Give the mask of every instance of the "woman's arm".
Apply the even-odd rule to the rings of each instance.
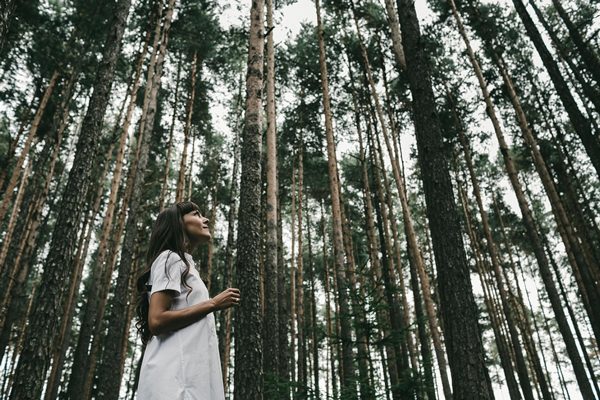
[[[201,319],[212,312],[230,307],[239,303],[240,299],[240,294],[239,289],[233,288],[229,288],[213,298],[183,309],[177,310],[171,310],[173,296],[173,292],[167,290],[156,292],[151,296],[148,317],[149,328],[153,335],[158,335],[181,329]]]

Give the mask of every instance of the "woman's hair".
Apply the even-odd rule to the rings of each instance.
[[[144,344],[152,337],[150,330],[148,321],[149,303],[149,294],[152,288],[149,285],[150,274],[152,265],[158,256],[163,252],[167,250],[176,253],[185,264],[186,268],[181,275],[181,279],[184,285],[191,289],[187,284],[186,280],[190,267],[189,263],[185,256],[188,244],[188,239],[184,229],[183,216],[188,213],[199,209],[195,203],[191,202],[182,202],[171,206],[161,211],[158,216],[153,226],[146,258],[147,269],[137,280],[138,303],[136,311],[138,320],[136,326]],[[170,276],[167,269],[168,257],[165,263],[165,271],[167,276]]]

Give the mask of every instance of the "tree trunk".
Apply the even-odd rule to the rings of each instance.
[[[326,63],[325,47],[323,29],[321,18],[320,0],[315,0],[315,4],[317,16],[317,36],[319,48],[319,55],[320,75],[322,88],[327,146],[328,171],[332,205],[333,238],[335,262],[340,308],[340,313],[339,317],[342,336],[340,338],[342,346],[342,356],[343,374],[341,378],[341,391],[350,399],[356,398],[356,390],[353,360],[350,313],[349,305],[348,286],[345,277],[345,265],[340,201],[339,196],[339,186],[337,170],[337,161],[335,147],[328,78],[328,73]]]
[[[33,313],[24,343],[24,347],[15,375],[15,380],[11,394],[11,399],[31,398],[40,398],[45,376],[50,363],[51,351],[58,332],[58,326],[66,298],[66,290],[56,290],[70,286],[69,274],[73,268],[74,245],[78,227],[84,205],[81,199],[86,197],[91,181],[91,172],[94,166],[89,162],[97,152],[103,119],[109,99],[117,59],[120,52],[122,38],[130,8],[131,0],[118,0],[115,6],[114,19],[103,52],[103,60],[100,64],[86,116],[84,120],[73,164],[67,184],[64,190],[42,278],[43,282],[34,300]]]
[[[355,22],[357,29],[368,81],[371,89],[371,94],[375,103],[375,107],[382,131],[393,172],[397,190],[401,203],[403,215],[403,219],[407,241],[410,262],[418,268],[425,297],[425,301],[431,333],[436,351],[444,393],[447,398],[451,398],[452,394],[446,370],[447,366],[441,343],[440,335],[438,331],[437,316],[431,299],[429,285],[429,279],[425,271],[424,264],[419,247],[416,240],[416,235],[412,221],[411,213],[406,196],[406,190],[404,186],[404,178],[400,172],[398,161],[395,156],[390,143],[389,136],[385,119],[382,108],[372,75],[371,69],[366,49],[360,34],[360,29],[355,15]]]
[[[259,210],[261,202],[261,167],[262,121],[261,112],[262,104],[264,35],[263,30],[264,19],[263,15],[264,5],[263,0],[257,0],[252,3],[250,14],[249,47],[246,81],[246,96],[245,119],[241,151],[241,167],[240,206],[239,210],[237,248],[238,254],[236,268],[240,290],[243,295],[236,320],[236,348],[235,355],[234,400],[261,400],[263,396],[263,372],[262,329],[263,323],[260,305],[260,274],[259,255],[260,237],[255,233],[260,232],[261,223]]]
[[[235,225],[237,213],[238,180],[239,162],[239,147],[240,149],[239,139],[240,135],[237,129],[235,130],[234,157],[234,163],[232,171],[230,191],[231,195],[231,202],[228,214],[228,230],[225,251],[225,266],[224,277],[225,287],[233,287],[233,270],[235,237]],[[230,386],[228,384],[231,336],[231,330],[232,310],[228,309],[220,313],[221,322],[219,332],[219,343],[221,360],[223,383],[226,390]],[[236,128],[240,126],[236,120]]]
[[[324,215],[324,207],[322,202],[321,204],[321,223],[323,247],[323,267],[325,274],[325,280],[324,285],[326,301],[325,306],[326,329],[327,345],[329,357],[329,369],[327,371],[331,373],[332,394],[335,400],[338,396],[338,392],[335,363],[335,359],[332,353],[335,347],[332,340],[333,336],[332,317],[330,292],[331,294],[329,269],[326,234],[326,223]]]
[[[168,194],[168,184],[173,147],[173,137],[177,115],[177,107],[179,100],[179,96],[180,80],[182,59],[180,55],[177,66],[176,82],[173,106],[173,113],[169,130],[169,137],[167,147],[165,166],[159,201],[159,205],[158,209],[161,210],[164,208],[165,201]]]
[[[290,314],[288,304],[286,300],[286,282],[285,278],[286,274],[283,250],[283,223],[281,213],[280,198],[279,196],[277,206],[277,214],[278,256],[278,274],[277,279],[279,298],[278,304],[279,324],[278,338],[279,356],[279,362],[278,371],[279,379],[283,382],[289,381],[289,371],[290,367],[289,360],[288,323]],[[279,395],[285,399],[289,398],[287,391],[280,386],[279,391]],[[281,193],[281,186],[278,191]]]
[[[264,364],[266,382],[265,393],[265,399],[278,399],[277,385],[271,385],[277,382],[279,359],[279,337],[275,333],[279,331],[278,308],[279,297],[278,288],[278,246],[277,213],[278,195],[277,158],[276,115],[275,102],[275,61],[273,31],[267,35],[266,58],[266,116],[267,120],[266,139],[267,144],[266,151],[267,160],[266,165],[267,194],[266,201],[266,221],[265,298]],[[269,28],[273,27],[273,0],[266,0],[266,23]]]
[[[406,61],[402,44],[402,37],[400,31],[400,27],[397,12],[393,0],[385,0],[385,5],[389,27],[390,27],[392,42],[392,49],[396,63],[401,71],[406,69]]]
[[[472,290],[457,211],[454,199],[445,151],[441,136],[440,123],[435,110],[434,97],[426,57],[421,47],[420,31],[414,5],[407,0],[397,0],[407,62],[407,69],[410,89],[413,96],[413,110],[419,110],[414,114],[419,164],[422,175],[429,223],[438,273],[438,283],[448,358],[453,380],[453,393],[456,398],[473,398],[486,399],[493,398],[491,384],[484,361],[484,355],[480,329],[477,320],[477,312]]]
[[[136,244],[138,237],[138,215],[142,204],[143,187],[146,180],[146,173],[151,136],[153,132],[157,100],[160,89],[164,62],[167,52],[170,28],[176,0],[170,0],[168,4],[162,32],[157,50],[156,62],[149,67],[147,82],[147,88],[144,98],[144,107],[147,111],[140,121],[140,136],[136,153],[127,182],[127,187],[122,211],[128,209],[126,232],[123,242],[120,261],[114,294],[105,320],[110,329],[109,334],[101,335],[101,325],[97,325],[94,339],[96,343],[92,343],[92,353],[89,370],[86,381],[85,392],[90,394],[95,371],[97,372],[97,396],[106,399],[118,399],[122,373],[123,355],[122,350],[124,339],[129,333],[129,320],[122,317],[127,315],[130,299],[129,288],[131,274],[137,275],[140,271],[133,269],[137,257]],[[98,352],[103,344],[103,349],[98,371],[95,370]],[[102,315],[103,315],[107,300],[103,293]],[[112,267],[114,262],[109,256],[108,267]],[[108,288],[108,281],[104,283]],[[125,202],[129,197],[130,201]]]
[[[104,165],[102,170],[99,175],[95,172],[94,180],[103,183],[98,185],[93,197],[90,201],[93,205],[90,210],[81,232],[74,270],[73,270],[67,299],[67,303],[61,321],[60,334],[56,342],[52,360],[52,368],[46,389],[45,399],[50,400],[56,398],[61,373],[64,367],[64,359],[66,355],[69,344],[69,340],[71,333],[74,314],[78,298],[77,291],[80,285],[86,258],[94,229],[94,220],[102,204],[104,188],[104,182],[109,171],[110,167],[114,144],[110,144],[108,149],[104,152],[98,152],[97,157],[103,160],[97,164],[103,163]],[[85,348],[86,354],[88,349],[89,341],[85,343]],[[97,280],[91,285],[102,285]],[[72,396],[71,394],[71,398],[77,398],[80,394]]]
[[[117,153],[110,189],[107,207],[103,221],[95,261],[91,268],[90,276],[82,296],[83,304],[81,310],[81,325],[76,346],[73,357],[73,366],[67,392],[67,397],[75,399],[83,394],[87,375],[91,372],[90,363],[90,342],[99,340],[96,336],[102,325],[105,301],[109,289],[112,272],[112,263],[107,262],[107,255],[114,217],[114,213],[117,206],[117,199],[125,155],[127,137],[132,116],[135,108],[137,91],[140,85],[140,76],[145,57],[151,30],[149,29],[136,63],[136,68],[129,92],[129,101],[123,126],[120,131]],[[159,38],[159,31],[157,28],[154,49],[156,49]],[[119,119],[115,131],[119,132]],[[156,26],[160,26],[158,20]]]
[[[184,140],[183,151],[180,163],[178,179],[176,190],[176,203],[184,201],[185,185],[185,176],[186,170],[188,149],[189,145],[192,126],[192,120],[194,107],[196,83],[196,74],[198,58],[197,52],[194,52],[192,59],[190,70],[190,87],[186,109],[186,121],[184,129]]]
[[[291,195],[291,246],[290,269],[290,369],[290,381],[294,383],[297,382],[296,375],[297,357],[296,359],[297,321],[296,317],[297,313],[297,303],[296,298],[297,294],[296,285],[296,267],[295,263],[296,253],[295,251],[297,230],[296,230],[295,226],[297,214],[296,209],[296,199],[297,193],[295,156],[292,162]]]
[[[315,268],[313,258],[311,224],[309,214],[307,211],[306,216],[309,262],[307,274],[310,284],[310,294],[309,298],[310,304],[310,319],[311,327],[310,331],[311,339],[311,344],[313,367],[312,371],[313,375],[314,395],[316,399],[320,399],[320,376],[319,372],[320,368],[320,364],[317,331],[317,311],[315,281]]]
[[[297,384],[294,399],[305,399],[307,395],[307,356],[305,344],[304,289],[304,280],[303,271],[304,265],[303,261],[304,257],[303,240],[303,223],[302,219],[303,213],[303,195],[304,167],[303,158],[304,144],[301,130],[298,148],[298,177],[297,190],[298,194],[297,207],[297,242],[298,246],[296,262],[296,296],[297,302],[296,306],[297,314],[297,335],[298,349],[297,354],[298,358],[297,363],[298,367]]]

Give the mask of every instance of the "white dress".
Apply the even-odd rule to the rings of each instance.
[[[169,333],[152,337],[147,344],[142,363],[137,393],[137,400],[221,400],[225,399],[214,317],[212,312],[198,321],[182,329]],[[209,293],[198,272],[191,256],[186,253],[186,258],[191,266],[185,281],[193,290],[185,286],[181,279],[181,273],[187,268],[177,253],[166,251],[160,254],[152,265],[149,283],[152,287],[149,296],[159,291],[170,290],[176,292],[171,306],[172,310],[182,309],[209,299]]]

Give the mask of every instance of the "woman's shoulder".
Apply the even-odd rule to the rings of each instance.
[[[159,266],[170,268],[178,264],[184,264],[181,258],[178,253],[171,250],[165,250],[158,255],[152,264],[152,268]]]

